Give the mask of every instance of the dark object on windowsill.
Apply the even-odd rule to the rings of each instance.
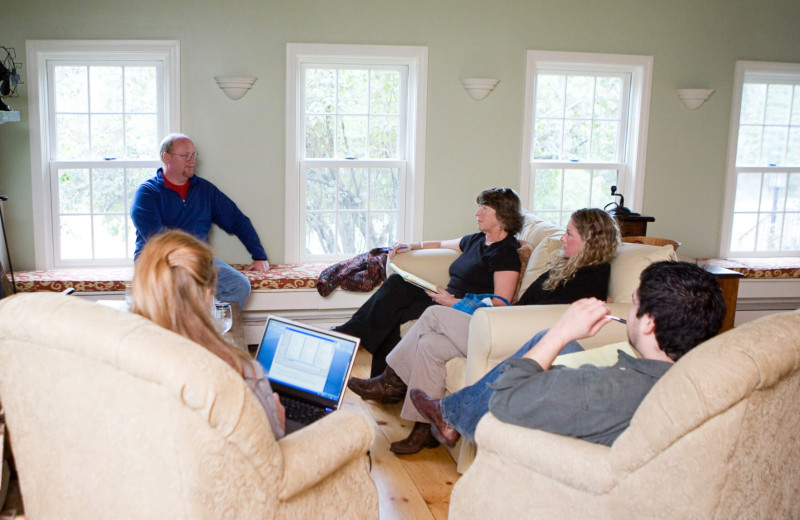
[[[624,196],[620,193],[616,193],[617,188],[614,184],[611,188],[611,193],[612,197],[619,197],[619,202],[611,202],[604,207],[604,210],[616,217],[633,216],[640,216],[640,214],[632,211],[624,206]],[[611,207],[611,209],[607,208]]]

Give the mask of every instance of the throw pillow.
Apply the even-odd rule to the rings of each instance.
[[[533,282],[547,270],[547,265],[551,258],[561,250],[562,246],[560,235],[545,238],[535,247],[528,262],[526,270],[523,277],[522,277],[518,294],[522,294]]]
[[[667,260],[678,260],[673,246],[667,245],[660,247],[630,243],[621,243],[618,248],[617,253],[611,263],[611,268],[608,293],[611,300],[618,303],[632,303],[632,295],[638,286],[640,274],[650,263]]]

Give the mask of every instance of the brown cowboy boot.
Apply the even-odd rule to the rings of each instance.
[[[432,435],[442,444],[449,448],[453,448],[460,437],[460,433],[456,430],[454,426],[446,422],[442,417],[440,404],[442,399],[434,399],[428,396],[425,392],[418,388],[412,388],[410,395],[412,402],[423,417],[429,420]]]
[[[426,423],[416,422],[412,430],[407,438],[403,440],[391,443],[390,450],[397,454],[413,454],[418,452],[425,448],[436,448],[440,443],[432,436],[430,425]]]
[[[398,403],[404,399],[407,390],[407,386],[391,367],[388,365],[381,375],[368,379],[362,379],[351,377],[347,384],[348,388],[365,400],[377,400],[383,403],[389,404]]]

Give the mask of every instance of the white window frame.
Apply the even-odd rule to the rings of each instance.
[[[735,71],[726,172],[725,195],[724,209],[719,251],[719,256],[723,258],[734,255],[738,257],[757,258],[782,257],[787,256],[793,257],[798,255],[798,250],[780,251],[748,252],[731,251],[731,237],[733,230],[734,206],[738,171],[779,172],[797,172],[800,165],[788,165],[741,167],[737,169],[736,162],[738,147],[740,121],[743,90],[744,84],[747,77],[763,77],[774,82],[780,81],[781,77],[796,83],[800,74],[800,64],[771,62],[737,61]]]
[[[534,211],[532,177],[536,168],[534,162],[539,168],[549,161],[534,161],[532,157],[533,117],[537,69],[548,69],[593,73],[631,73],[630,92],[630,104],[628,108],[627,133],[623,136],[624,158],[617,185],[617,192],[625,196],[625,206],[637,212],[641,212],[643,195],[652,80],[653,56],[605,54],[528,50],[527,55],[525,100],[521,168],[520,194],[524,207]],[[575,162],[585,169],[605,169],[616,163]],[[555,161],[552,166],[558,168],[557,164],[565,161]]]
[[[410,46],[349,45],[331,44],[302,44],[288,43],[287,47],[286,70],[286,165],[285,220],[285,262],[297,263],[309,260],[304,249],[304,189],[300,182],[301,164],[304,158],[302,127],[298,122],[299,115],[303,113],[300,72],[304,63],[334,60],[338,63],[404,65],[408,67],[408,95],[406,101],[406,134],[400,138],[406,142],[405,163],[405,190],[397,195],[400,209],[398,225],[400,242],[406,242],[421,239],[423,228],[425,142],[427,98],[427,48]],[[314,256],[313,260],[325,262],[342,258]],[[373,164],[363,160],[358,166],[368,167]],[[351,162],[348,166],[357,166]]]
[[[180,42],[174,40],[28,40],[26,44],[27,69],[29,92],[31,167],[32,180],[35,265],[36,269],[50,269],[56,267],[55,245],[58,238],[58,231],[55,227],[54,209],[57,198],[51,179],[50,166],[54,144],[50,142],[51,113],[49,109],[51,101],[47,86],[48,60],[134,60],[163,61],[165,91],[158,94],[163,97],[164,112],[158,126],[161,136],[180,131]],[[132,259],[122,263],[118,261],[93,260],[89,262],[58,261],[58,266],[111,266],[132,265]],[[113,163],[115,167],[124,167],[133,165],[128,161],[118,161]],[[75,162],[76,167],[82,163]]]

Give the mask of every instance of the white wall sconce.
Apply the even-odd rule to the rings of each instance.
[[[495,87],[498,83],[500,79],[488,78],[462,78],[461,83],[472,99],[479,101],[483,100]]]
[[[250,90],[258,78],[256,77],[230,76],[215,76],[214,78],[220,87],[231,100],[239,100]]]
[[[712,89],[678,89],[678,95],[688,109],[693,110],[699,108],[710,96],[715,91]]]

